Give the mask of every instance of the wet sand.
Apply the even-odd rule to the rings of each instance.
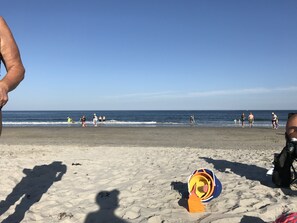
[[[135,146],[152,147],[156,146],[161,147],[189,147],[227,149],[237,149],[240,145],[240,149],[256,149],[260,148],[267,149],[277,148],[284,143],[284,129],[273,130],[266,128],[194,128],[181,127],[179,128],[147,127],[136,127],[132,128],[126,127],[89,127],[85,128],[75,127],[58,127],[46,128],[40,127],[18,128],[5,128],[2,133],[1,144],[22,145],[73,145],[96,146]]]

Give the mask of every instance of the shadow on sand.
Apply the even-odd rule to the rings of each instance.
[[[245,164],[237,162],[233,162],[225,160],[216,160],[211,158],[205,157],[199,157],[207,162],[213,164],[215,169],[221,172],[226,172],[227,168],[231,170],[234,173],[242,177],[245,177],[250,180],[257,181],[258,181],[263,185],[270,187],[275,187],[273,183],[272,182],[271,177],[266,175],[267,169],[253,165]]]
[[[250,222],[255,223],[264,223],[266,222],[261,219],[257,217],[249,216],[244,215],[240,222],[241,223],[252,223]]]
[[[124,220],[117,217],[114,213],[117,208],[118,208],[119,204],[118,200],[118,196],[120,192],[117,190],[114,190],[110,191],[102,191],[97,194],[96,199],[96,203],[99,205],[100,209],[98,211],[90,213],[87,216],[84,223],[103,223],[107,222],[118,223],[128,223],[128,222]]]
[[[13,189],[11,193],[7,196],[5,200],[0,202],[0,215],[4,214],[7,210],[19,200],[21,199],[20,203],[16,207],[14,213],[10,215],[5,219],[1,222],[4,223],[21,222],[23,219],[25,214],[30,208],[33,204],[39,201],[44,193],[51,187],[53,183],[62,179],[63,174],[65,174],[67,169],[66,165],[62,164],[62,162],[55,161],[48,165],[35,166],[33,169],[24,169],[22,173],[27,174],[21,180]]]
[[[189,196],[187,183],[179,182],[171,182],[171,188],[177,191],[181,196],[180,200],[178,202],[179,206],[183,207],[188,210],[188,198]]]
[[[272,176],[268,176],[266,175],[267,169],[253,165],[244,164],[236,162],[232,162],[224,160],[215,160],[211,158],[201,157],[199,158],[203,159],[208,162],[213,164],[215,169],[221,172],[225,172],[226,168],[229,168],[231,171],[240,176],[244,176],[248,179],[251,180],[258,181],[263,185],[272,188],[276,188],[276,186],[272,181]],[[284,194],[288,196],[297,196],[297,191],[294,191],[289,188],[280,188],[283,193]]]

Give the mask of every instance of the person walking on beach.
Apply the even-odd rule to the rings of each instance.
[[[254,116],[251,111],[248,117],[249,124],[250,128],[252,128],[254,123]]]
[[[245,114],[243,112],[240,119],[241,121],[242,128],[244,128]]]
[[[16,88],[23,79],[24,79],[25,69],[22,63],[20,53],[17,44],[9,27],[3,17],[0,16],[0,59],[3,63],[5,67],[7,72],[4,76],[0,82],[0,136],[2,131],[2,113],[1,111],[3,107],[8,101],[8,93]]]
[[[278,127],[278,119],[277,115],[273,112],[272,113],[272,127],[273,129],[277,129]]]

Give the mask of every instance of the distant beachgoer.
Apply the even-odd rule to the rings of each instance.
[[[195,119],[194,115],[191,115],[190,118],[190,124],[195,124]]]
[[[277,115],[273,112],[272,113],[272,127],[273,129],[277,129],[278,127],[278,119]]]
[[[2,109],[4,105],[8,102],[8,93],[16,88],[21,81],[22,81],[24,77],[25,71],[24,67],[22,63],[20,53],[17,44],[14,39],[13,35],[9,27],[1,15],[0,17],[0,63],[1,59],[5,67],[7,72],[4,76],[0,82],[0,136],[2,131]]]
[[[240,117],[242,127],[244,127],[245,115],[246,114],[242,113],[241,118]]]
[[[253,127],[254,121],[254,116],[251,111],[248,117],[249,125],[251,127]]]
[[[105,122],[106,121],[106,117],[104,116],[102,116],[102,121]]]
[[[97,124],[98,118],[96,114],[94,112],[93,119],[93,124],[96,128]]]
[[[88,126],[86,124],[86,118],[84,114],[80,119],[81,123],[82,128],[83,127],[84,127]]]
[[[67,123],[70,124],[74,123],[73,119],[71,117],[67,117]]]
[[[99,122],[102,122],[102,116],[99,116]]]

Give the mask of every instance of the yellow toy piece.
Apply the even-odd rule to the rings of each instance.
[[[192,176],[190,176],[188,183],[188,191],[192,193],[196,193],[194,194],[203,201],[208,199],[213,194],[214,190],[214,182],[213,177],[209,174],[203,169],[195,171]]]

